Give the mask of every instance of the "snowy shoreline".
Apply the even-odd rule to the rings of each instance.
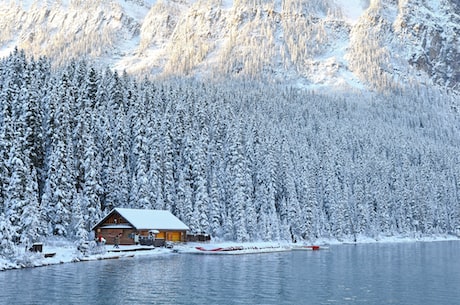
[[[297,246],[308,245],[318,245],[322,246],[329,245],[366,244],[378,243],[382,244],[395,243],[430,242],[453,241],[460,241],[459,236],[449,235],[437,235],[435,236],[422,236],[416,237],[400,236],[382,237],[377,239],[365,237],[358,238],[356,242],[352,240],[342,240],[323,238],[318,239],[311,243],[271,242],[246,242],[242,243],[225,241],[215,241],[208,243],[190,243],[178,245],[172,249],[162,248],[155,248],[149,249],[139,246],[120,246],[120,249],[115,249],[110,245],[106,245],[103,253],[98,254],[84,255],[79,251],[73,242],[63,239],[56,240],[52,239],[45,242],[42,253],[26,252],[22,252],[12,260],[0,257],[0,271],[4,271],[16,269],[39,267],[68,263],[82,262],[109,259],[122,259],[140,256],[148,256],[165,255],[181,253],[187,254],[194,253],[198,253],[195,247],[202,247],[208,249],[218,248],[241,247],[241,250],[234,254],[267,253],[272,252],[289,251]],[[45,258],[46,253],[55,255],[54,256]]]

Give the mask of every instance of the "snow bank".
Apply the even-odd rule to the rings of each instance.
[[[292,248],[291,244],[286,242],[281,242],[277,243],[273,242],[240,243],[233,242],[224,242],[226,243],[189,244],[177,247],[175,250],[180,253],[199,254],[204,254],[237,255],[241,254],[264,253],[279,252],[290,251]]]
[[[119,249],[115,249],[110,245],[106,245],[101,253],[85,255],[79,251],[73,242],[62,239],[51,239],[45,242],[42,253],[38,253],[19,251],[17,256],[13,259],[7,259],[0,256],[0,271],[11,269],[45,266],[50,265],[95,260],[127,258],[137,256],[171,255],[176,253],[199,254],[205,254],[210,252],[197,250],[197,246],[209,251],[220,248],[228,250],[233,247],[234,251],[223,251],[214,254],[248,254],[278,252],[289,251],[296,247],[304,245],[337,245],[353,243],[361,244],[372,243],[397,243],[420,242],[431,242],[460,240],[459,236],[445,235],[436,235],[434,236],[392,236],[373,238],[358,236],[356,241],[350,239],[342,240],[323,238],[318,239],[310,243],[304,243],[294,244],[287,242],[247,242],[243,243],[231,242],[223,242],[197,243],[177,244],[173,249],[163,248],[152,248],[147,250],[142,246],[125,246],[121,245]],[[56,253],[53,257],[45,258],[44,254]]]
[[[121,245],[118,249],[114,249],[112,245],[106,245],[101,247],[99,251],[95,251],[91,254],[85,254],[78,250],[77,245],[71,241],[60,239],[51,239],[43,243],[43,252],[30,252],[23,249],[17,249],[17,255],[11,259],[0,257],[0,271],[4,270],[44,266],[67,263],[86,261],[109,259],[122,258],[145,255],[155,255],[171,253],[172,249],[160,248],[152,248],[148,249],[143,246],[125,246]],[[47,255],[53,255],[50,257],[44,257]]]

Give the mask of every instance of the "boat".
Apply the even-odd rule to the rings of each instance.
[[[134,257],[134,254],[127,255],[123,254],[121,255],[106,255],[88,256],[84,257],[77,260],[75,261],[80,261],[84,262],[86,261],[105,260],[119,259],[126,258],[130,258]]]
[[[226,247],[206,248],[200,246],[196,246],[192,251],[186,251],[183,253],[200,254],[214,254],[218,255],[219,254],[223,255],[228,254],[226,255],[237,254],[249,254],[266,253],[277,252],[290,251],[290,248],[286,247],[274,246],[261,247],[255,246],[230,246]]]
[[[217,252],[234,251],[238,251],[243,250],[245,249],[241,246],[222,247],[221,247],[209,249],[204,248],[199,246],[198,246],[194,248],[200,251],[207,252]]]
[[[304,246],[295,246],[291,249],[294,250],[301,250],[314,251],[323,250],[327,250],[330,248],[326,246],[312,245],[306,245]]]

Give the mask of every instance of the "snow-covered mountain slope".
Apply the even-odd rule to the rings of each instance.
[[[86,56],[106,65],[132,73],[158,77],[181,75],[215,79],[233,77],[253,78],[304,86],[327,86],[376,89],[400,87],[401,85],[425,83],[459,90],[460,74],[460,0],[251,0],[109,0],[14,1],[0,0],[0,56],[6,56],[16,46],[35,56],[46,55],[59,65],[71,59]]]

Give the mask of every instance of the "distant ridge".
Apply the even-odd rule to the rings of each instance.
[[[30,1],[0,1],[0,57],[7,56],[16,46],[35,56],[45,55],[58,65],[65,64],[71,58],[85,57],[112,68],[143,76],[164,77],[176,75],[225,80],[229,78],[257,79],[309,88],[334,87],[344,89],[384,89],[423,84],[458,90],[460,79],[459,4],[457,0],[441,1],[341,0],[234,1],[230,0],[154,0]]]

